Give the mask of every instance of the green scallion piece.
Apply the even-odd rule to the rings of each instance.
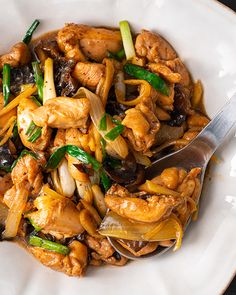
[[[102,156],[103,160],[105,159],[106,155],[106,142],[102,137],[100,140],[102,152]]]
[[[108,51],[107,56],[110,58],[117,59],[115,60],[121,61],[125,56],[125,52],[123,48],[121,50],[115,53]]]
[[[105,136],[106,139],[113,141],[123,132],[124,128],[125,127],[121,124],[118,125],[109,131]]]
[[[38,106],[42,106],[42,103],[37,100],[35,96],[31,96],[31,100]]]
[[[3,93],[4,101],[4,105],[5,107],[8,103],[10,95],[10,69],[11,69],[9,64],[4,64],[3,67],[2,77],[3,77],[2,81]]]
[[[104,131],[108,130],[107,129],[107,125],[106,114],[106,112],[102,117],[99,123],[99,127],[98,125],[99,130]]]
[[[162,93],[167,96],[169,95],[169,88],[165,81],[159,76],[153,73],[152,73],[145,69],[139,66],[131,64],[126,64],[124,67],[124,71],[131,76],[136,77],[134,78],[145,80],[151,84],[154,88]]]
[[[36,61],[34,62],[32,62],[32,66],[34,73],[34,77],[37,87],[38,92],[38,96],[41,101],[43,101],[43,86],[44,82],[42,72],[40,68],[40,66],[38,62]]]
[[[37,225],[31,218],[28,218],[29,221],[34,228],[36,233],[37,232],[38,232],[42,230],[42,228]]]
[[[47,250],[56,252],[64,255],[68,255],[70,253],[70,249],[68,247],[55,242],[50,241],[36,236],[30,236],[29,239],[29,244],[32,246],[34,246],[42,248]]]
[[[31,122],[28,128],[27,129],[25,134],[29,136],[31,135],[36,127],[35,123],[32,121]]]
[[[74,157],[85,164],[91,164],[94,170],[97,171],[100,169],[101,165],[96,159],[86,152],[78,147],[74,145],[67,145],[67,152],[70,156]]]
[[[111,182],[110,179],[104,170],[103,169],[100,175],[101,181],[101,183],[105,191],[106,193],[111,186]]]
[[[64,157],[66,153],[67,149],[67,146],[63,146],[59,148],[50,156],[50,157],[45,167],[45,169],[56,169],[58,165],[59,165],[61,161]]]
[[[67,145],[57,149],[50,157],[45,167],[47,169],[56,169],[59,164],[64,157],[67,152],[70,156],[74,157],[80,161],[85,164],[91,164],[94,170],[98,171],[100,169],[101,165],[96,159],[86,152],[78,147],[74,145]]]
[[[36,127],[34,130],[34,132],[32,134],[28,139],[29,142],[33,143],[41,136],[42,132],[42,128],[40,127]]]
[[[37,20],[34,20],[34,21],[30,27],[27,31],[22,41],[26,44],[29,44],[32,38],[32,36],[34,32],[40,23],[39,20],[35,19]]]
[[[131,32],[130,27],[128,22],[124,20],[125,21],[120,21],[119,26],[120,26],[120,30],[122,38],[124,50],[125,51],[126,59],[128,60],[132,59],[135,55],[135,51],[133,41]]]

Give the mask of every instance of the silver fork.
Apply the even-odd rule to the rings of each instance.
[[[195,167],[200,167],[202,170],[200,178],[201,187],[201,191],[208,162],[216,150],[222,143],[229,132],[236,123],[236,93],[224,106],[221,110],[199,134],[194,140],[182,149],[164,157],[154,162],[151,166],[146,169],[146,179],[151,179],[160,174],[165,168],[172,167],[180,167],[189,170]],[[172,246],[164,248],[165,247],[158,247],[156,251],[141,257],[136,257],[126,249],[119,244],[114,238],[108,238],[108,239],[117,252],[126,257],[133,260],[142,259],[156,255],[161,255],[170,249]]]

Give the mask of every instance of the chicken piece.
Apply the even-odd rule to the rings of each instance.
[[[69,255],[65,256],[62,254],[51,251],[49,251],[39,247],[32,247],[28,246],[28,250],[33,254],[36,259],[46,266],[54,270],[62,272],[70,276],[83,276],[87,263],[88,258],[87,247],[78,241],[74,241],[68,246],[71,250]]]
[[[48,195],[44,195],[36,198],[34,205],[38,210],[34,212],[27,214],[27,217],[31,218],[34,222],[36,224],[41,228],[43,233],[48,234],[48,233],[58,238],[58,239],[72,237],[81,233],[84,231],[80,223],[80,213],[75,204],[69,199],[65,197],[60,198],[56,198]]]
[[[160,127],[160,123],[155,114],[155,108],[154,103],[151,98],[147,98],[140,103],[135,106],[135,108],[128,109],[125,113],[126,115],[121,123],[128,128],[124,131],[124,136],[128,138],[133,147],[136,151],[140,151],[144,153],[148,153],[150,148],[153,144],[155,140],[155,137]]]
[[[16,165],[13,169],[11,174],[12,180],[14,185],[21,183],[22,181],[26,181],[28,183],[29,187],[32,191],[32,195],[37,195],[41,189],[43,181],[43,176],[41,171],[42,169],[39,164],[39,162],[30,155],[25,155],[25,156],[18,160]]]
[[[106,194],[105,199],[106,206],[113,211],[121,216],[142,222],[156,222],[160,220],[165,217],[166,218],[171,214],[172,210],[179,206],[183,202],[182,198],[169,195],[152,195],[145,200],[138,198],[136,194],[132,194],[126,189],[126,196],[124,196],[124,189],[119,185],[113,185]],[[120,194],[120,189],[121,191],[121,197]]]
[[[29,62],[31,57],[29,48],[28,47],[24,42],[19,42],[12,47],[10,52],[6,54],[1,55],[0,58],[0,70],[4,69],[3,68],[3,65],[7,63],[8,64],[12,67],[15,67],[26,64]]]
[[[134,241],[124,240],[118,239],[120,240],[117,240],[123,247],[129,251],[134,255],[138,257],[149,254],[156,250],[159,244],[159,242],[152,242],[138,241]],[[139,246],[136,246],[137,245]]]
[[[35,111],[38,107],[36,103],[29,98],[24,98],[26,99],[22,99],[18,107],[17,112],[17,122],[19,135],[24,146],[32,150],[38,151],[38,150],[42,151],[46,149],[48,147],[50,140],[52,130],[46,126],[43,127],[41,136],[34,142],[32,142],[28,141],[29,137],[26,133],[29,127],[33,120],[33,116],[32,116],[34,109]]]
[[[172,47],[164,38],[157,34],[152,33],[146,30],[142,30],[142,32],[137,36],[135,44],[135,48],[138,56],[145,57],[151,62],[155,62],[157,63],[161,60],[170,60],[174,59],[178,56],[177,55],[175,51]]]
[[[66,145],[66,137],[65,139],[66,134],[66,130],[64,129],[58,129],[56,135],[54,139],[53,146],[56,147],[60,147]]]
[[[94,60],[100,62],[107,56],[107,52],[109,51],[114,53],[118,51],[122,48],[122,42],[120,32],[118,31],[101,28],[95,28],[84,25],[71,24],[67,24],[63,29],[59,30],[57,37],[57,42],[60,50],[64,52],[67,58],[72,58],[77,61],[82,61],[86,60],[86,57]]]
[[[100,255],[100,259],[106,259],[113,255],[115,251],[114,249],[106,238],[104,239],[98,239],[93,237],[89,235],[86,235],[86,237],[85,241],[88,247],[93,250],[98,254]]]
[[[85,98],[77,99],[66,97],[59,97],[47,100],[44,105],[36,109],[32,113],[33,120],[36,125],[41,127],[48,126],[54,128],[60,128],[64,129],[71,128],[85,128],[90,109],[89,99]]]
[[[4,196],[4,193],[12,187],[13,183],[12,184],[11,174],[9,173],[7,174],[3,175],[5,176],[0,176],[0,198],[3,194]]]
[[[78,79],[81,84],[86,87],[87,87],[92,90],[96,90],[95,89],[102,76],[104,76],[105,70],[105,65],[96,63],[86,62],[78,62],[76,65],[72,75],[73,75],[74,78]]]
[[[166,65],[173,71],[180,74],[182,76],[181,77],[180,81],[176,84],[175,89],[175,101],[174,106],[175,104],[175,109],[184,114],[190,114],[191,112],[191,98],[193,91],[193,83],[189,73],[186,67],[180,59],[181,58],[175,58],[174,60],[170,60],[165,62]]]
[[[92,252],[91,255],[93,259],[93,260],[98,261],[98,262],[102,260],[104,262],[111,265],[121,266],[125,265],[128,261],[128,259],[126,257],[119,255],[119,257],[111,256],[107,258],[102,258],[98,253],[94,252]]]

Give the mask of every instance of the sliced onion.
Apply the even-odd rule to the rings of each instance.
[[[8,213],[7,220],[6,218],[5,230],[3,233],[3,237],[6,238],[12,238],[16,236],[17,234],[18,228],[21,220],[22,214],[26,205],[28,199],[29,193],[28,188],[27,190],[26,186],[23,182],[16,185],[16,194],[13,202],[12,203]]]
[[[176,250],[180,247],[183,235],[183,231],[182,226],[179,220],[173,214],[167,219],[163,221],[154,223],[140,223],[131,221],[111,211],[109,211],[106,215],[101,224],[99,229],[99,233],[104,236],[113,237],[119,239],[124,239],[138,241],[162,241],[176,239],[177,241],[175,249]]]
[[[75,187],[75,182],[69,171],[68,166],[67,160],[65,159],[63,159],[60,164],[58,168],[58,173],[60,180],[61,186],[63,193],[63,195],[67,197],[71,197],[74,193],[76,186]]]
[[[118,71],[118,72],[115,78],[115,82],[114,84],[115,90],[115,94],[118,101],[123,101],[125,100],[126,88],[124,81],[124,72],[122,71]]]
[[[96,128],[101,135],[107,142],[110,146],[120,157],[124,159],[128,154],[128,146],[126,142],[122,136],[118,136],[115,140],[111,141],[106,139],[105,136],[109,131],[115,127],[111,121],[110,118],[107,118],[107,130],[105,131],[99,130],[99,123],[105,112],[105,110],[100,98],[100,97],[83,87],[81,87],[77,92],[75,96],[75,97],[79,98],[86,97],[89,99],[90,103],[90,115],[93,122]]]

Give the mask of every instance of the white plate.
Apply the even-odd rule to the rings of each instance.
[[[196,223],[191,225],[184,240],[182,248],[176,253],[171,252],[159,258],[138,262],[133,262],[124,267],[114,267],[90,268],[85,278],[71,278],[44,267],[22,249],[13,244],[4,242],[0,244],[0,295],[7,295],[61,295],[94,294],[98,295],[109,294],[115,295],[126,294],[173,295],[219,295],[226,287],[236,270],[236,187],[235,183],[236,171],[236,138],[231,133],[231,137],[217,153],[220,160],[219,164],[212,163],[210,173],[211,180],[206,182],[201,204],[201,209],[199,219]],[[117,26],[120,19],[128,19],[135,30],[145,28],[159,32],[168,39],[189,67],[195,79],[199,78],[204,82],[206,105],[208,112],[212,117],[224,103],[236,90],[236,16],[228,9],[212,0],[137,0],[133,1],[117,0],[42,0],[38,1],[18,0],[0,0],[1,14],[0,24],[1,52],[20,39],[34,18],[39,18],[42,22],[38,34],[50,30],[62,27],[65,22],[75,22],[98,25]]]

